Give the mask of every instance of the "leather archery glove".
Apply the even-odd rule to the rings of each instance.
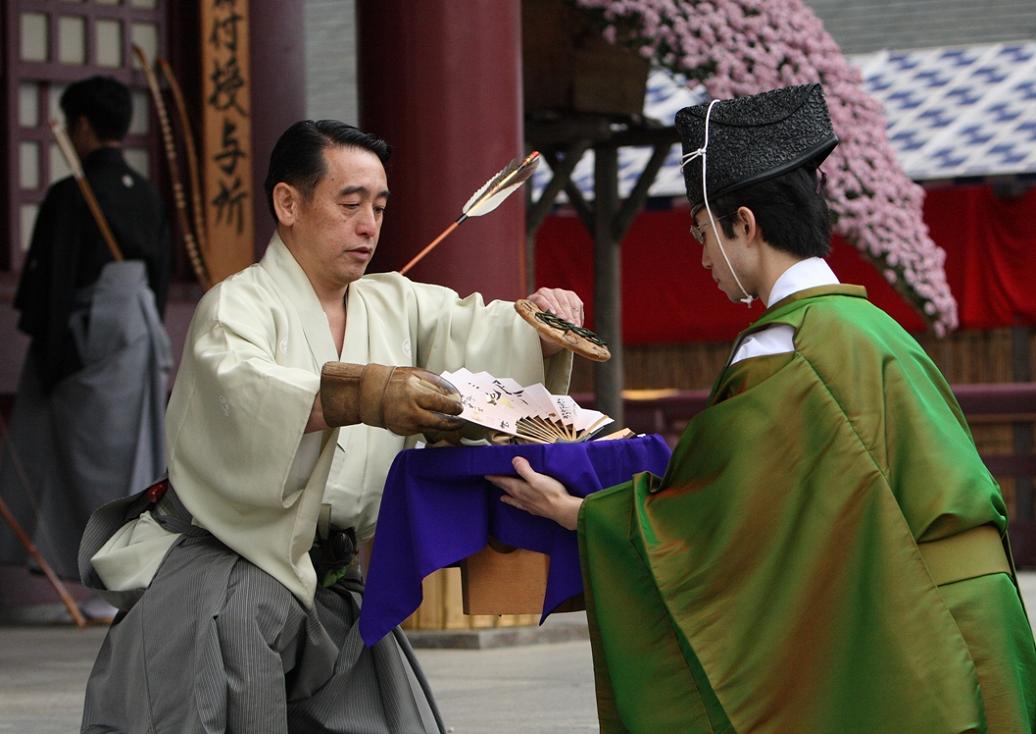
[[[458,391],[446,380],[424,369],[413,367],[397,367],[374,364],[363,365],[329,361],[323,367],[321,374],[320,396],[324,419],[329,426],[342,426],[360,423],[385,428],[398,435],[404,436],[436,431],[449,431],[458,429],[464,422],[455,416],[460,414],[463,408]]]

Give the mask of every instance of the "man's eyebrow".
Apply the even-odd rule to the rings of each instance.
[[[371,192],[366,186],[348,186],[343,188],[339,192],[339,197],[355,194],[367,195]],[[377,195],[373,198],[389,198],[390,192],[386,189],[377,193]]]

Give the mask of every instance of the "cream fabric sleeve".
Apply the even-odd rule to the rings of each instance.
[[[463,299],[445,287],[412,282],[396,273],[369,275],[350,285],[348,322],[343,359],[350,361],[419,366],[437,373],[465,367],[474,371],[483,370],[527,384],[541,381],[554,393],[565,393],[568,387],[573,355],[566,351],[544,361],[537,332],[516,313],[511,302],[496,301],[486,305],[478,293]],[[405,439],[384,430],[360,425],[341,429],[339,445],[324,500],[332,505],[332,519],[342,527],[354,527],[362,540],[374,533],[381,495],[389,467],[399,450],[415,444],[419,437]]]
[[[523,384],[542,382],[552,393],[568,393],[573,354],[565,349],[550,358],[544,359],[538,333],[515,312],[513,302],[495,300],[486,305],[478,292],[463,298],[450,289],[411,282],[416,307],[417,363],[432,371],[455,370],[462,366],[473,371],[485,370],[497,376],[512,378]]]
[[[212,290],[199,305],[186,342],[187,346],[167,413],[168,456],[172,484],[195,520],[235,551],[278,578],[305,602],[311,602],[316,578],[307,555],[334,446],[333,431],[303,435],[319,385],[319,372],[294,313],[280,306],[276,294],[246,276]]]

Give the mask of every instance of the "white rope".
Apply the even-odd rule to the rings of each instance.
[[[702,185],[705,209],[708,215],[711,227],[722,256],[743,296],[739,301],[743,303],[750,308],[755,297],[748,293],[742,284],[725,251],[708,199],[706,180],[707,154],[710,119],[712,108],[719,100],[711,100],[706,112],[704,141],[702,147],[682,157],[682,168],[699,156],[702,158]]]

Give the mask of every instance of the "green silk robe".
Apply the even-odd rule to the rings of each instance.
[[[795,328],[795,352],[747,359],[726,368],[714,386],[709,407],[690,421],[663,479],[641,473],[628,483],[591,495],[580,510],[579,532],[601,726],[603,732],[776,732],[845,733],[1029,732],[1036,718],[1036,648],[1012,573],[991,573],[937,587],[917,546],[985,525],[996,526],[1006,546],[1007,511],[998,486],[982,463],[960,409],[946,381],[918,344],[856,286],[828,286],[801,291],[773,305],[748,331],[779,323]]]

